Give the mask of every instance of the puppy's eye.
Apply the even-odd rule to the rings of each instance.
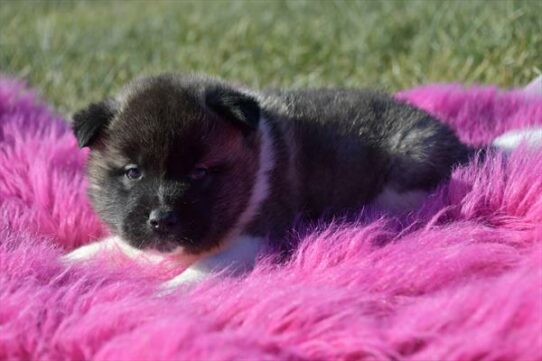
[[[208,173],[208,169],[204,167],[196,167],[188,174],[188,178],[193,181],[196,181],[201,180],[206,177]]]
[[[125,168],[125,173],[124,173],[127,178],[131,180],[137,180],[141,178],[142,177],[142,173],[140,169],[136,166],[132,165]]]

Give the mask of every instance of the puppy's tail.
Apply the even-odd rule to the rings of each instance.
[[[499,136],[493,140],[492,144],[492,148],[504,151],[509,152],[517,148],[521,145],[525,146],[528,148],[538,148],[542,147],[542,126],[540,127],[534,127],[519,129],[511,130],[504,133]]]

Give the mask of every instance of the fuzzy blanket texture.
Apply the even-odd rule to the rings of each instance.
[[[357,220],[297,229],[301,247],[290,262],[279,266],[266,259],[259,261],[255,271],[243,278],[211,279],[193,290],[158,296],[156,290],[164,276],[161,269],[108,260],[68,266],[59,263],[59,256],[76,247],[106,235],[106,231],[87,201],[84,168],[87,152],[79,150],[65,121],[16,80],[2,78],[0,88],[0,360],[362,360],[542,360],[542,151],[520,148],[507,157],[497,152],[455,170],[451,180],[434,192],[419,211],[401,219],[380,216],[372,209],[360,210]],[[542,124],[542,97],[514,90],[442,84],[422,87],[398,93],[397,97],[426,109],[450,124],[467,144],[484,145],[506,130]]]

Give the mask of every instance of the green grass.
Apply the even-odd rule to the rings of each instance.
[[[217,1],[42,1],[0,0],[0,71],[25,78],[62,112],[70,112],[92,100],[99,100],[136,75],[166,71],[196,71],[209,73],[255,86],[309,86],[325,85],[374,86],[392,91],[429,82],[491,83],[504,87],[523,85],[542,72],[542,1],[360,1]]]

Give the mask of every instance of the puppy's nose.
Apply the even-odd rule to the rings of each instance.
[[[148,223],[151,229],[157,232],[169,232],[178,225],[179,221],[177,214],[174,211],[158,209],[154,209],[156,210],[152,210],[149,216]]]

